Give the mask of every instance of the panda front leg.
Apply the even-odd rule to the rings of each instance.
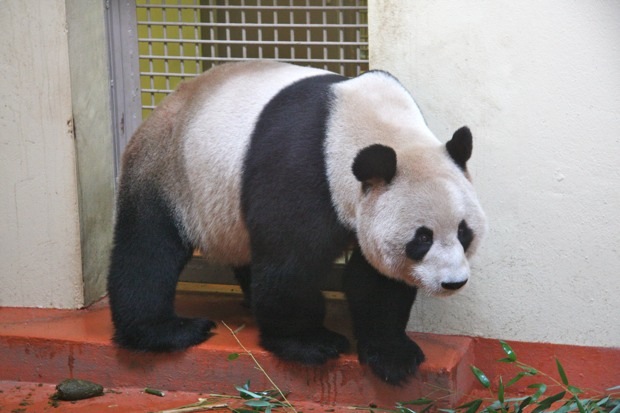
[[[360,362],[368,365],[379,378],[391,384],[400,385],[406,382],[416,371],[425,358],[419,346],[407,336],[405,330],[416,295],[417,289],[382,275],[369,264],[357,247],[353,253],[345,269],[344,278],[344,287],[352,317],[356,337],[358,341],[358,354]]]
[[[113,339],[120,347],[143,351],[173,351],[182,350],[206,340],[215,324],[207,319],[195,319],[178,317],[174,310],[175,292],[179,274],[191,256],[192,248],[183,238],[171,210],[162,198],[152,191],[139,191],[135,188],[126,187],[121,184],[117,204],[117,214],[114,232],[114,241],[108,278],[108,291],[115,333]]]
[[[260,344],[281,359],[311,365],[318,365],[336,357],[349,349],[349,342],[347,338],[324,327],[325,305],[324,298],[318,286],[316,273],[309,271],[307,266],[294,266],[270,262],[265,264],[259,262],[252,265],[252,309],[260,330]]]

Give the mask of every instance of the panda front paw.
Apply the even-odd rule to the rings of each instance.
[[[299,362],[308,365],[319,365],[338,357],[340,353],[346,352],[349,348],[349,342],[347,338],[339,334],[325,328],[322,328],[313,330],[302,335],[288,336],[280,336],[261,333],[261,344],[264,348],[283,360]]]
[[[374,374],[387,383],[394,385],[404,385],[417,371],[419,366],[425,359],[424,353],[416,343],[405,336],[398,339],[384,341],[362,342],[358,343],[358,351],[359,359],[362,364],[367,364],[372,370]]]

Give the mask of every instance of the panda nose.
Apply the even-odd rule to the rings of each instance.
[[[463,280],[465,281],[457,282],[445,282],[441,283],[441,285],[444,289],[451,290],[457,290],[464,286],[467,282],[467,280]]]

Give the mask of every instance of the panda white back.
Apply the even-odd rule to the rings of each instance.
[[[189,184],[183,203],[178,205],[189,237],[208,259],[236,266],[250,263],[250,249],[247,229],[241,215],[240,196],[243,163],[255,125],[263,109],[274,96],[287,86],[302,79],[328,73],[323,70],[267,61],[260,61],[223,65],[206,72],[187,111],[186,120],[180,123],[176,132],[183,138],[183,156]]]

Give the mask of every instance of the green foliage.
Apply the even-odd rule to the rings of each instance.
[[[250,391],[250,381],[248,380],[243,386],[235,386],[241,398],[245,400],[244,404],[246,408],[233,409],[233,413],[271,413],[272,409],[281,407],[288,408],[293,408],[287,401],[280,400],[288,394],[281,394],[279,390],[273,389],[261,391]]]
[[[559,360],[556,357],[556,362],[557,368],[563,384],[566,385],[568,385],[569,384],[568,379],[564,370]]]
[[[504,362],[511,363],[516,362],[517,358],[516,354],[509,345],[505,342],[500,340],[500,343],[503,350],[506,353],[507,357],[499,360],[500,362]]]
[[[473,366],[470,366],[472,372],[477,379],[483,387],[488,388],[490,388],[491,384],[489,379],[487,377],[481,370],[476,367],[472,365]]]
[[[569,379],[560,361],[556,359],[556,366],[561,382],[556,381],[548,375],[540,372],[536,369],[519,361],[515,352],[507,342],[500,341],[501,347],[506,356],[498,361],[511,364],[520,370],[505,383],[503,377],[499,378],[497,389],[495,393],[491,390],[491,382],[486,374],[480,369],[475,366],[470,366],[471,371],[480,384],[491,392],[491,398],[486,399],[478,398],[451,409],[437,409],[445,413],[520,413],[524,412],[533,413],[541,413],[545,412],[564,413],[574,412],[585,413],[620,413],[620,400],[611,393],[603,397],[593,398],[580,398],[580,394],[585,393],[580,389],[570,384]],[[512,398],[506,398],[507,389],[526,376],[542,376],[554,382],[561,391],[552,395],[544,397],[548,389],[547,384],[541,382],[532,384],[526,387],[533,393],[522,397]],[[417,400],[420,402],[397,403],[396,408],[388,411],[395,413],[420,413],[428,411],[434,407],[436,401],[426,398]],[[424,404],[424,409],[418,412],[410,408],[405,408],[405,404],[413,405]],[[618,393],[620,385],[606,390]]]
[[[426,413],[430,411],[438,411],[446,413],[568,413],[572,412],[587,413],[620,413],[620,385],[607,389],[608,394],[600,397],[586,398],[579,397],[585,393],[581,389],[570,384],[570,380],[560,361],[556,359],[556,366],[560,381],[518,360],[517,355],[508,343],[499,341],[505,357],[497,361],[513,365],[519,371],[506,382],[503,377],[499,377],[497,391],[493,392],[491,381],[483,371],[474,365],[470,366],[472,373],[479,383],[490,392],[490,398],[480,398],[472,400],[451,409],[438,408],[436,400],[426,397],[396,403],[393,409],[380,408],[374,405],[367,407],[351,407],[352,410],[387,413]],[[251,390],[249,379],[245,384],[236,386],[239,396],[215,395],[207,399],[201,399],[197,403],[166,411],[168,413],[196,411],[187,409],[198,408],[205,409],[228,408],[234,413],[272,413],[272,410],[281,408],[292,413],[297,413],[294,406],[285,399],[289,392],[282,392],[269,377],[252,354],[239,342],[245,354],[249,355],[259,368],[274,386],[274,389],[262,391]],[[509,388],[525,377],[542,377],[554,383],[550,385],[540,382],[528,385],[529,394],[514,398],[506,397],[509,392]],[[227,398],[243,399],[244,407],[234,409],[221,401]],[[240,353],[230,353],[226,359],[233,361],[239,358]],[[548,387],[559,388],[559,392],[549,396],[547,394]],[[236,333],[224,323],[236,339]]]
[[[357,407],[356,410],[366,410],[372,413],[378,412],[387,413],[426,413],[430,411],[438,411],[446,413],[540,413],[548,412],[559,413],[577,412],[582,413],[620,413],[620,400],[617,396],[620,386],[613,387],[607,390],[609,394],[603,397],[591,398],[581,398],[582,390],[570,384],[569,378],[560,361],[556,359],[556,366],[560,382],[532,367],[519,361],[515,352],[507,342],[499,341],[505,357],[497,361],[515,366],[518,370],[514,376],[505,381],[503,377],[499,377],[497,391],[493,393],[491,381],[483,371],[474,365],[470,366],[472,373],[479,383],[490,392],[491,397],[472,400],[451,409],[439,409],[435,400],[425,397],[407,401],[397,402],[393,409],[383,409],[376,406],[364,407]],[[241,398],[245,400],[243,408],[233,410],[234,413],[272,413],[272,408],[294,408],[277,390],[251,391],[249,381],[242,386],[236,386]],[[540,377],[540,375],[556,384],[549,386],[541,381],[527,386],[530,394],[514,398],[507,397],[508,389],[524,377]],[[559,388],[558,392],[547,396],[548,387]],[[239,356],[234,352],[228,359],[233,360]]]
[[[232,353],[228,355],[227,360],[229,361],[233,361],[239,358],[239,353]]]

